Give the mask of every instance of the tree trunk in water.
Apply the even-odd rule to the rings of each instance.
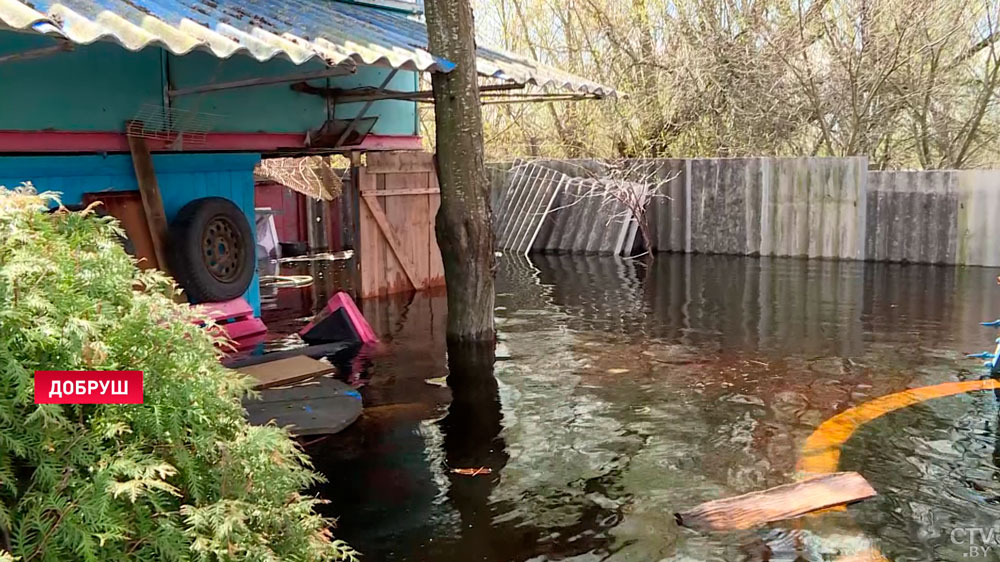
[[[490,497],[500,480],[500,475],[509,458],[503,436],[503,416],[497,381],[494,375],[495,347],[491,342],[458,343],[448,342],[448,385],[453,396],[445,417],[438,422],[443,438],[442,446],[447,466],[453,469],[488,469],[488,473],[473,476],[448,472],[449,481],[448,496],[458,513],[461,523],[457,530],[460,534],[459,549],[467,560],[511,560],[514,556],[496,556],[495,538],[499,535],[493,522],[495,514],[491,507]]]
[[[432,80],[435,103],[436,137],[436,162],[441,194],[441,205],[436,217],[436,233],[444,264],[448,305],[447,336],[452,341],[491,341],[495,338],[494,319],[494,281],[495,262],[491,212],[484,162],[482,119],[477,78],[473,13],[468,0],[426,0],[425,5],[430,52],[455,63],[457,67],[450,73],[433,73]]]

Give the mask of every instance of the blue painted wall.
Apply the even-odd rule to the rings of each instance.
[[[180,88],[266,76],[282,76],[326,69],[324,65],[314,61],[298,66],[279,58],[263,63],[241,54],[224,60],[200,51],[177,57],[156,46],[134,53],[112,43],[100,42],[88,46],[77,46],[74,51],[31,60],[7,62],[0,66],[0,130],[35,130],[122,131],[127,120],[135,118],[140,109],[148,105],[163,107],[164,75],[168,75],[173,87]],[[242,132],[303,132],[320,127],[331,111],[322,97],[291,91],[288,83],[177,97],[172,105],[177,108],[218,115],[211,130]],[[416,135],[416,103],[385,100],[373,103],[366,115],[379,117],[373,133],[391,135]],[[362,67],[353,75],[310,81],[320,87],[349,88],[380,85],[389,70],[382,68]],[[52,39],[35,34],[0,31],[0,56],[53,45]],[[415,91],[416,73],[399,71],[388,87],[403,91]],[[343,104],[335,108],[337,118],[353,118],[362,104]]]
[[[152,157],[162,195],[164,207],[168,220],[172,220],[183,205],[194,199],[212,196],[226,197],[236,203],[246,215],[252,227],[254,223],[254,184],[252,170],[259,160],[258,154],[159,154]],[[130,156],[126,155],[93,156],[37,156],[0,158],[0,185],[15,187],[26,181],[32,182],[38,191],[61,191],[63,204],[80,204],[83,193],[107,191],[138,190]],[[245,296],[259,316],[260,306],[259,279],[256,273]]]

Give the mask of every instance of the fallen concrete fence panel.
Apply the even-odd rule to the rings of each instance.
[[[543,169],[538,169],[529,182],[522,196],[513,211],[507,228],[499,242],[506,248],[516,251],[519,240],[526,235],[526,230],[530,225],[531,219],[538,210],[538,206],[543,203],[546,198],[544,196],[549,189],[553,174],[551,170]]]
[[[531,252],[621,254],[634,238],[636,227],[627,206],[612,195],[612,182],[600,176],[606,166],[598,161],[538,161],[526,163],[517,162],[506,171],[506,181],[491,181],[496,193],[490,195],[495,217],[494,224],[498,247],[517,253]]]
[[[498,246],[522,254],[528,253],[538,234],[540,228],[553,203],[563,186],[565,176],[551,169],[531,163],[526,164],[517,162],[507,172],[507,181],[493,183],[501,183],[500,193],[491,199],[494,215],[494,227]]]
[[[625,206],[611,195],[609,186],[605,180],[584,178],[567,178],[565,189],[561,190],[552,211],[547,220],[551,222],[550,228],[544,230],[533,247],[534,251],[558,253],[583,253],[621,255],[624,251],[630,227],[631,215]]]
[[[525,200],[534,189],[542,171],[541,169],[531,166],[519,166],[511,178],[511,183],[508,189],[509,194],[500,214],[503,219],[497,223],[497,243],[502,247],[507,247],[513,223],[520,217],[520,213],[525,204]]]
[[[519,161],[515,161],[512,166],[496,176],[492,181],[499,192],[495,197],[491,197],[491,201],[494,218],[493,227],[498,241],[511,216],[511,206],[518,198],[521,185],[527,176]]]
[[[520,254],[528,254],[541,225],[549,211],[557,195],[562,191],[566,177],[553,171],[545,175],[535,194],[531,199],[526,211],[522,213],[523,217],[516,227],[517,236],[507,246]]]
[[[486,165],[487,178],[490,191],[490,200],[491,208],[494,213],[494,219],[498,218],[497,211],[501,200],[505,199],[507,195],[508,177],[512,169],[517,164],[516,160],[511,162],[499,162],[491,163]]]

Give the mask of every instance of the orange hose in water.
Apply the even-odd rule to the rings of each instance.
[[[841,449],[860,426],[884,415],[927,400],[976,391],[1000,389],[1000,381],[992,379],[981,380],[953,382],[911,389],[883,396],[844,411],[826,420],[812,433],[803,446],[796,468],[802,477],[838,472]],[[890,562],[876,549],[870,549],[841,559],[836,562]],[[843,506],[821,511],[845,510]]]
[[[796,466],[797,471],[809,476],[834,472],[838,470],[841,448],[860,426],[886,414],[927,400],[975,391],[988,390],[1000,388],[1000,381],[992,379],[952,382],[911,389],[883,396],[849,409],[830,418],[819,426],[805,442]]]

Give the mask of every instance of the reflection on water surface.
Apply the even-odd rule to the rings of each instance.
[[[366,412],[354,428],[308,447],[317,466],[330,480],[320,490],[340,519],[338,534],[374,560],[638,560],[829,560],[875,546],[893,560],[960,560],[968,549],[950,540],[953,527],[992,526],[1000,514],[996,399],[990,392],[944,398],[888,415],[862,428],[845,446],[840,469],[860,470],[882,495],[842,512],[750,532],[705,535],[676,527],[672,513],[703,501],[790,482],[802,441],[826,418],[855,404],[908,387],[981,377],[977,363],[962,356],[988,347],[996,333],[977,324],[1000,313],[997,270],[736,257],[659,255],[651,264],[610,258],[554,256],[501,259],[497,283],[497,316],[501,340],[493,377],[480,365],[452,366],[451,390],[423,382],[447,374],[443,295],[364,303],[364,311],[386,342],[367,371]],[[493,473],[471,477],[451,473],[450,468],[489,466]],[[286,325],[295,326],[295,306],[286,306]]]

